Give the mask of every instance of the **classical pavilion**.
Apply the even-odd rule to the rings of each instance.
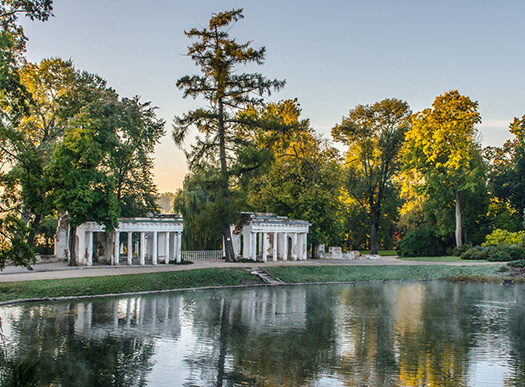
[[[308,221],[289,219],[284,216],[277,216],[273,213],[263,213],[243,212],[240,219],[235,225],[231,226],[232,232],[232,240],[235,256],[237,258],[247,258],[255,261],[258,258],[265,262],[269,259],[273,261],[280,259],[284,261],[291,260],[307,260],[307,234],[311,225]]]
[[[180,262],[181,258],[181,237],[183,229],[183,218],[179,215],[157,215],[152,217],[142,218],[118,218],[118,227],[111,233],[106,233],[103,226],[93,221],[86,222],[77,227],[76,234],[76,245],[75,250],[78,264],[90,266],[95,262],[117,265],[121,263],[143,265],[147,264],[169,263],[170,260]],[[55,241],[55,258],[69,260],[68,236],[69,230],[67,218],[60,218]]]

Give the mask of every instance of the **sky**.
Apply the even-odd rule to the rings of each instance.
[[[309,119],[312,127],[329,139],[332,127],[356,105],[372,104],[386,98],[398,98],[408,102],[414,112],[430,107],[436,96],[454,89],[478,102],[483,122],[479,127],[483,145],[501,146],[511,135],[507,129],[513,118],[525,115],[525,75],[525,29],[523,25],[525,1],[521,0],[298,0],[191,0],[54,0],[54,18],[44,23],[20,19],[28,40],[26,57],[32,62],[51,57],[72,59],[77,69],[100,75],[123,97],[138,96],[158,107],[157,115],[166,121],[166,135],[156,148],[154,173],[159,192],[173,192],[181,187],[187,168],[183,151],[175,146],[171,138],[173,117],[206,104],[203,100],[184,99],[175,82],[185,75],[198,74],[198,69],[185,53],[192,41],[183,34],[186,29],[206,26],[212,14],[241,7],[245,17],[231,29],[230,34],[240,42],[251,41],[254,48],[266,46],[265,65],[240,68],[239,72],[259,72],[268,78],[286,80],[286,88],[269,96],[268,101],[297,98],[302,108],[302,117]]]

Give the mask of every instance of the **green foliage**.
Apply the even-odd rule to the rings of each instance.
[[[264,61],[265,48],[255,49],[250,46],[251,42],[239,43],[229,35],[232,26],[244,17],[240,8],[212,15],[208,26],[201,29],[193,28],[185,33],[188,37],[197,41],[188,47],[188,54],[201,70],[201,75],[187,75],[177,80],[177,87],[183,91],[183,97],[203,97],[209,106],[191,111],[180,117],[175,117],[172,135],[176,144],[181,146],[190,129],[194,126],[205,137],[196,139],[191,151],[186,154],[191,169],[208,164],[219,171],[214,189],[214,202],[218,216],[213,219],[221,225],[227,262],[234,260],[229,225],[235,218],[231,202],[231,176],[232,164],[235,164],[235,153],[239,144],[234,128],[239,122],[236,116],[238,110],[251,106],[263,106],[263,95],[270,95],[272,90],[279,90],[286,82],[277,80],[269,80],[257,73],[237,73],[237,67],[253,63],[261,65]],[[252,127],[258,123],[243,121],[245,125]]]
[[[405,132],[410,129],[410,119],[411,111],[407,103],[397,99],[386,99],[371,105],[359,105],[350,111],[348,117],[343,117],[342,123],[332,128],[332,135],[334,139],[348,146],[346,157],[346,169],[347,179],[344,187],[348,192],[366,212],[370,231],[370,247],[373,254],[377,253],[378,247],[378,232],[385,205],[392,204],[396,207],[400,206],[398,188],[394,183],[394,177],[400,168],[400,151],[404,141]]]
[[[478,246],[474,247],[471,247],[461,254],[461,259],[468,260],[487,260],[489,256],[489,254],[490,248]]]
[[[501,243],[497,245],[473,247],[461,255],[461,259],[485,259],[489,261],[498,262],[514,261],[517,260],[525,259],[525,246],[516,244],[512,245]]]
[[[501,149],[497,148],[492,148],[488,149],[488,157],[492,164],[492,170],[490,176],[490,186],[496,197],[501,201],[505,203],[515,210],[515,215],[522,222],[525,208],[525,115],[521,119],[515,118],[513,122],[510,126],[510,132],[516,136],[512,141],[507,141]]]
[[[40,222],[37,228],[35,233],[36,237],[36,242],[35,246],[33,250],[38,254],[49,255],[53,254],[54,250],[54,240],[58,223],[58,218],[54,216],[47,216]]]
[[[508,266],[515,268],[525,268],[525,259],[519,259],[521,260],[512,261],[507,263]]]
[[[462,216],[465,210],[461,205],[461,193],[465,191],[475,191],[475,187],[483,183],[480,179],[480,169],[483,165],[475,125],[481,122],[481,118],[477,110],[479,104],[453,90],[437,97],[434,102],[431,109],[427,109],[413,115],[412,122],[412,129],[406,133],[406,146],[404,152],[405,166],[406,170],[415,170],[420,177],[419,188],[428,195],[435,196],[446,194],[449,203],[455,202],[455,230],[456,244],[458,248],[462,243]]]
[[[24,222],[17,217],[11,215],[7,215],[0,219],[0,270],[3,270],[7,262],[13,263],[15,265],[30,268],[30,264],[34,262],[35,259],[34,254],[27,242],[30,234],[32,230],[26,226]]]
[[[446,249],[440,238],[430,229],[420,228],[413,231],[407,233],[407,234],[399,243],[397,250],[399,256],[404,257],[431,256],[440,256],[445,254]]]
[[[41,385],[38,367],[40,363],[24,362],[25,361],[9,360],[6,365],[7,372],[0,384],[1,387],[37,387]]]
[[[495,246],[501,244],[506,244],[511,245],[516,244],[520,244],[525,236],[525,231],[515,232],[510,232],[506,230],[496,229],[490,234],[486,236],[486,241],[481,246]]]

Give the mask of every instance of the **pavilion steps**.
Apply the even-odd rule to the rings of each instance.
[[[251,274],[257,276],[262,279],[265,283],[265,284],[274,286],[287,284],[271,274],[263,268],[261,267],[257,267],[259,268],[251,268],[250,271]]]

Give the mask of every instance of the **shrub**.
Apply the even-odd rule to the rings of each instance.
[[[508,262],[508,264],[507,265],[511,267],[518,268],[525,268],[525,259],[521,259],[519,260]]]
[[[486,247],[477,246],[469,249],[463,253],[461,254],[460,258],[466,260],[487,260],[490,248]]]
[[[525,236],[525,231],[514,232],[510,232],[506,230],[499,229],[495,229],[492,233],[486,236],[486,242],[483,243],[482,246],[495,246],[501,244],[513,245],[523,243]]]
[[[445,254],[446,249],[440,238],[430,229],[422,228],[410,232],[400,241],[397,250],[399,256],[404,257],[440,256]]]
[[[516,244],[512,245],[504,244],[500,244],[489,249],[488,259],[489,261],[500,262],[511,261],[515,261],[525,259],[525,247],[521,245]]]

